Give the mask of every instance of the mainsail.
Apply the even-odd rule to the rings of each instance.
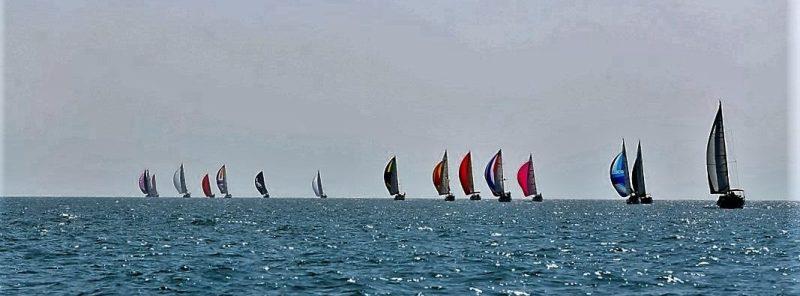
[[[490,161],[487,165],[485,171],[485,178],[494,196],[500,197],[505,194],[503,174],[502,161],[502,150],[499,150],[497,153]]]
[[[228,194],[228,190],[226,174],[226,168],[224,164],[218,171],[216,178],[217,184],[221,194],[223,195],[227,195]]]
[[[151,177],[150,189],[150,193],[149,196],[153,197],[157,197],[159,196],[156,185],[156,176],[154,173]]]
[[[385,185],[388,191],[391,195],[395,195],[399,194],[399,183],[398,179],[396,161],[396,157],[393,156],[387,165],[384,171],[384,179]]]
[[[642,197],[647,197],[646,191],[644,175],[643,168],[643,162],[641,150],[641,143],[639,142],[637,149],[637,153],[632,172],[632,183],[633,191],[637,196]]]
[[[447,151],[445,151],[443,158],[434,168],[432,177],[434,185],[439,195],[445,195],[450,194],[449,177],[448,161],[447,156]]]
[[[148,185],[149,181],[148,170],[146,169],[140,174],[139,179],[139,187],[142,193],[148,195],[149,195],[149,187]]]
[[[187,188],[185,179],[184,170],[183,164],[181,164],[179,168],[176,171],[173,176],[173,183],[175,187],[179,194],[186,195],[188,192],[188,188]]]
[[[534,169],[532,161],[532,154],[531,154],[528,161],[523,164],[520,168],[517,175],[517,179],[520,186],[523,192],[524,196],[533,196],[537,194],[536,182],[535,181]]]
[[[208,197],[214,197],[214,195],[211,189],[210,184],[208,173],[207,175],[206,173],[202,180],[202,188],[205,196]]]
[[[714,121],[708,141],[707,148],[707,167],[709,186],[711,194],[723,194],[730,191],[730,185],[728,171],[726,149],[726,145],[723,122],[722,107],[721,102]]]
[[[255,180],[255,185],[260,194],[264,196],[268,195],[268,192],[266,188],[265,183],[263,171],[261,171],[256,175]]]
[[[612,162],[610,169],[610,176],[611,182],[614,187],[620,196],[625,197],[629,196],[632,192],[630,181],[627,158],[624,142],[623,139],[622,151],[616,156]]]
[[[314,192],[317,197],[324,197],[324,194],[322,186],[321,177],[319,170],[317,174],[312,181],[312,188]]]
[[[468,152],[463,158],[459,167],[459,177],[460,183],[465,194],[469,195],[475,193],[473,180],[472,165],[471,156],[471,152]]]

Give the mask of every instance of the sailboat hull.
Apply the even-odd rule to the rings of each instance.
[[[644,197],[640,198],[641,204],[652,204],[653,202],[652,196],[648,195]]]
[[[394,195],[394,200],[405,200],[405,195],[404,193],[402,194],[398,194]]]
[[[477,194],[472,194],[469,199],[473,201],[477,201],[482,199],[481,198],[480,195],[476,193]]]
[[[630,195],[626,201],[626,204],[640,204],[641,202],[638,196],[634,195]]]
[[[449,195],[446,195],[444,200],[447,201],[455,201],[455,196],[451,194],[447,194]]]
[[[501,202],[511,202],[511,196],[510,192],[506,192],[499,196],[498,201]]]
[[[264,198],[270,198],[270,195],[269,194],[265,194],[261,197]]]
[[[726,194],[720,196],[716,204],[721,208],[726,209],[739,209],[744,207],[745,201],[744,195],[738,193],[734,191],[731,191]]]
[[[542,202],[543,200],[543,198],[541,194],[537,194],[533,196],[532,201],[537,202]]]
[[[184,198],[189,198],[192,196],[188,193],[186,193],[181,196]]]
[[[230,194],[226,194],[225,193],[224,198],[230,198],[233,196]]]

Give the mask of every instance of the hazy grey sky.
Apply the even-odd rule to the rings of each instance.
[[[4,195],[71,195],[140,196],[135,178],[144,167],[158,174],[161,196],[176,195],[170,176],[181,162],[185,163],[192,194],[200,196],[199,178],[227,163],[231,192],[236,196],[256,196],[253,177],[261,169],[274,196],[311,196],[310,181],[319,168],[328,196],[388,196],[382,183],[382,169],[392,153],[397,155],[401,186],[412,197],[435,197],[430,173],[446,148],[450,151],[452,186],[464,198],[455,178],[459,159],[469,150],[473,151],[476,183],[481,192],[489,191],[482,178],[483,167],[498,147],[504,150],[507,184],[515,198],[521,195],[514,176],[520,164],[533,152],[539,186],[546,198],[616,198],[607,176],[609,165],[625,136],[632,158],[637,138],[642,140],[648,188],[656,198],[709,198],[705,168],[705,146],[719,97],[723,99],[727,127],[733,131],[732,143],[741,182],[751,199],[786,199],[787,195],[787,48],[786,3],[782,1],[723,1],[525,1],[521,2],[431,1],[284,1],[9,1],[5,5]]]

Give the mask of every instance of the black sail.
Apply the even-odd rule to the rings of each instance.
[[[261,195],[265,195],[268,194],[265,184],[264,176],[262,171],[257,174],[255,178],[255,185],[257,189]]]
[[[384,171],[384,179],[385,185],[387,189],[391,195],[395,195],[399,194],[399,185],[398,181],[396,161],[396,157],[392,157],[392,158],[387,165]]]
[[[709,186],[711,194],[722,194],[727,193],[730,189],[724,131],[722,109],[721,102],[714,121],[708,141],[707,148],[707,167]]]
[[[641,149],[641,144],[640,142],[637,148],[637,152],[636,159],[633,166],[632,179],[632,184],[634,192],[637,196],[642,197],[646,196],[646,191],[644,174],[643,169],[643,163]]]

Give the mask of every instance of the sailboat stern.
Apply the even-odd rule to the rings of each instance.
[[[744,191],[739,189],[731,189],[726,194],[720,195],[718,199],[717,204],[720,208],[727,209],[742,209],[745,203],[745,198]]]

